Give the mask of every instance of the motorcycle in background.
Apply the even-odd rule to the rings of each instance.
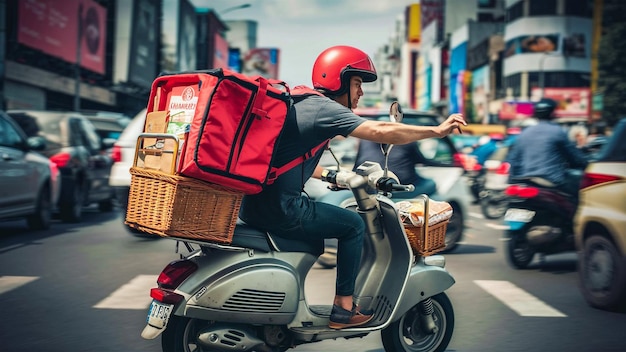
[[[479,193],[479,202],[483,215],[488,219],[498,219],[505,215],[508,205],[508,196],[504,193],[508,185],[508,181],[510,165],[508,162],[502,162],[495,160],[486,160],[483,170],[486,170],[483,177],[483,186]]]
[[[505,194],[508,198],[508,208],[504,216],[504,221],[509,227],[505,234],[507,240],[507,258],[512,267],[519,269],[525,269],[531,262],[536,254],[547,255],[576,250],[573,235],[573,218],[576,210],[577,202],[576,198],[555,188],[553,184],[544,179],[536,177],[530,178],[516,179],[514,183],[506,188]],[[569,177],[580,177],[580,170],[569,170]]]

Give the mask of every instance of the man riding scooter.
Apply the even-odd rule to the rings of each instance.
[[[275,159],[278,165],[305,153],[324,141],[339,135],[350,136],[387,144],[404,144],[431,137],[443,137],[466,123],[460,114],[453,114],[438,126],[414,126],[398,123],[367,120],[353,113],[363,92],[360,85],[377,80],[376,70],[369,56],[360,50],[349,46],[336,46],[327,49],[320,54],[314,64],[312,75],[313,87],[326,96],[311,95],[294,103],[296,115],[295,123],[287,124],[281,138]],[[259,194],[244,197],[240,213],[241,219],[254,227],[274,233],[278,236],[295,239],[306,237],[310,239],[321,238],[338,238],[338,259],[335,297],[329,327],[337,329],[362,325],[372,319],[371,315],[360,312],[353,302],[354,287],[359,268],[364,232],[364,222],[356,213],[332,205],[313,201],[302,195],[303,185],[312,176],[320,178],[322,169],[317,165],[322,153],[321,149],[315,156],[277,178],[275,182]]]
[[[509,187],[505,191],[508,201],[508,208],[503,218],[509,226],[506,232],[508,238],[507,245],[508,260],[514,268],[523,269],[529,265],[536,253],[551,254],[574,250],[573,233],[573,217],[576,211],[578,190],[581,173],[576,170],[586,168],[587,161],[578,149],[569,139],[561,127],[551,121],[557,104],[553,99],[542,99],[535,106],[534,116],[539,120],[537,124],[524,129],[510,149],[506,160],[510,163]]]

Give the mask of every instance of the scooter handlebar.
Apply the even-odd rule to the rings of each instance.
[[[363,185],[363,183],[369,183],[371,187],[383,192],[391,192],[395,191],[412,192],[415,188],[413,184],[405,185],[399,184],[397,178],[392,173],[392,176],[371,177],[373,175],[360,175],[353,171],[346,171],[344,170],[338,171],[330,169],[324,169],[321,176],[321,180],[343,188],[351,188],[356,185]],[[361,179],[361,182],[353,183],[354,178]]]

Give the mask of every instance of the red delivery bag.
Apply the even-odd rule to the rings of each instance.
[[[285,83],[260,77],[251,77],[224,69],[216,69],[207,71],[184,73],[160,76],[153,83],[150,100],[153,109],[169,110],[170,121],[185,115],[184,121],[189,121],[178,166],[178,174],[210,182],[249,194],[259,193],[265,185],[271,184],[277,176],[302,162],[310,153],[280,168],[272,166],[273,157],[286,118],[293,103],[289,88]],[[320,94],[310,88],[306,94]]]

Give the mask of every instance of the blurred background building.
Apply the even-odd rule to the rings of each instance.
[[[365,104],[372,106],[398,100],[401,104],[422,110],[433,110],[443,114],[461,111],[472,124],[503,124],[532,115],[532,102],[544,96],[559,100],[559,117],[573,121],[588,121],[600,118],[601,99],[597,99],[597,52],[604,0],[421,0],[407,7],[397,18],[392,36],[373,56],[381,79],[366,88]],[[250,20],[224,21],[222,15],[251,5],[242,3],[218,12],[210,8],[195,8],[189,0],[1,0],[0,5],[0,66],[0,103],[2,108],[87,109],[117,111],[132,115],[145,106],[152,82],[159,73],[226,67],[247,74],[279,78],[281,48],[257,48],[257,22]]]

